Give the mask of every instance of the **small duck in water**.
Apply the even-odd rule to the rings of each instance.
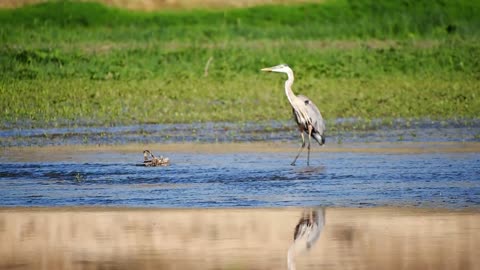
[[[143,152],[144,158],[143,165],[147,167],[164,166],[168,166],[170,163],[169,158],[161,156],[158,158],[152,153],[148,150],[144,150]]]

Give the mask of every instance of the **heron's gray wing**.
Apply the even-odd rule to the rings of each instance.
[[[324,133],[325,129],[325,124],[322,116],[319,110],[315,104],[307,97],[302,95],[298,95],[297,97],[301,100],[302,100],[302,105],[306,106],[304,107],[310,119],[310,121],[314,129],[314,131],[322,135]]]

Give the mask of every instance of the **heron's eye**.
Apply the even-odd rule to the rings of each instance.
[[[309,104],[309,100],[305,100],[305,105],[308,105]]]

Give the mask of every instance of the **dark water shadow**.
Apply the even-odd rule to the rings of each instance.
[[[85,137],[88,137],[88,144],[117,144],[140,143],[144,144],[157,143],[193,142],[202,143],[233,142],[273,141],[280,142],[297,140],[297,131],[293,126],[292,121],[276,121],[239,123],[217,122],[182,124],[154,124],[107,127],[96,126],[91,123],[82,122],[75,125],[68,121],[62,124],[69,126],[79,126],[72,128],[68,127],[56,128],[37,128],[31,129],[31,123],[21,121],[13,123],[3,123],[6,129],[0,130],[0,146],[14,146],[79,145],[85,143]],[[328,133],[329,142],[386,142],[409,141],[478,141],[478,133],[480,129],[480,119],[456,119],[433,121],[429,119],[397,119],[388,123],[383,119],[366,120],[350,118],[344,119],[340,118],[331,121],[328,125],[334,129]],[[192,135],[192,130],[197,131]]]
[[[326,172],[326,167],[322,165],[318,166],[313,166],[299,167],[294,169],[294,172],[299,174],[303,174],[318,175],[323,173]]]

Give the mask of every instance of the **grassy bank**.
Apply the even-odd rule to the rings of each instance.
[[[220,11],[199,10],[156,13],[143,13],[109,8],[93,3],[57,2],[30,6],[14,10],[0,10],[0,117],[4,128],[19,126],[57,126],[81,124],[110,125],[141,123],[165,123],[211,121],[255,121],[290,118],[290,109],[283,92],[283,75],[259,73],[260,68],[285,62],[294,68],[296,75],[295,91],[309,96],[320,108],[326,118],[349,117],[375,118],[380,117],[430,117],[434,118],[477,117],[480,112],[480,18],[474,15],[480,12],[480,1],[406,1],[395,3],[363,0],[359,1],[328,1],[324,3],[286,6],[268,6]],[[204,73],[207,61],[211,58],[207,77]]]
[[[15,41],[14,36],[21,40],[26,38],[39,42],[76,41],[116,41],[135,40],[143,42],[153,40],[193,40],[197,41],[220,40],[231,38],[264,39],[278,39],[399,38],[432,37],[440,38],[448,35],[471,36],[479,36],[480,20],[477,15],[480,10],[480,1],[460,0],[415,1],[411,0],[400,1],[348,0],[330,0],[317,4],[304,4],[275,6],[271,5],[240,9],[232,9],[221,11],[198,10],[188,11],[173,11],[157,13],[137,12],[111,8],[97,3],[89,3],[61,1],[40,4],[13,10],[0,10],[0,22],[2,26],[2,40]],[[88,29],[88,34],[83,31]]]

